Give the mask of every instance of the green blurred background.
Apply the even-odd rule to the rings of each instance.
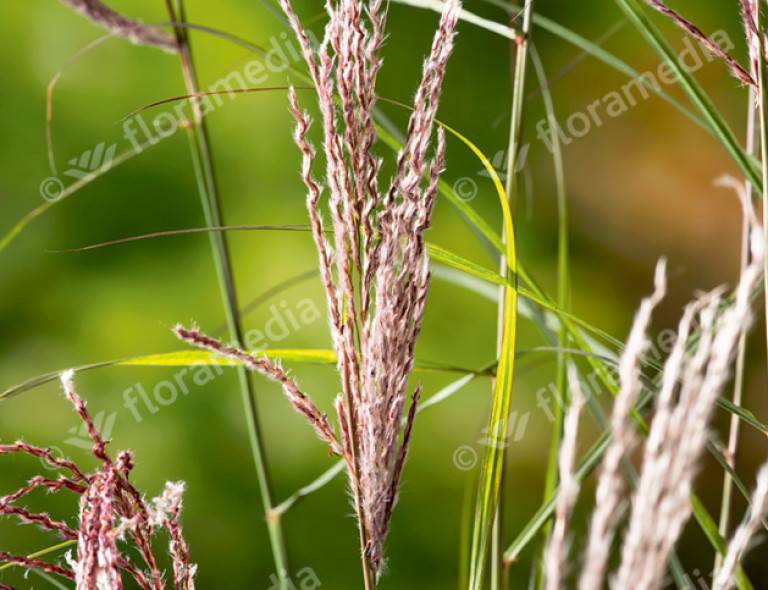
[[[197,321],[206,331],[218,329],[224,318],[206,236],[171,237],[78,253],[50,252],[153,231],[203,226],[186,136],[181,132],[117,168],[35,220],[0,256],[0,389],[39,374],[91,362],[179,349],[169,330],[174,323]],[[618,118],[610,118],[564,148],[572,240],[573,311],[623,340],[640,297],[648,291],[657,257],[669,256],[671,292],[655,328],[674,326],[682,305],[697,291],[737,277],[740,212],[735,196],[712,185],[716,177],[735,170],[724,151],[711,137],[657,97],[649,97]],[[114,448],[136,451],[136,480],[149,496],[159,492],[165,480],[187,481],[184,525],[199,572],[198,588],[270,588],[273,569],[236,379],[232,371],[200,387],[184,376],[189,392],[166,406],[137,403],[138,418],[124,403],[138,383],[151,394],[158,383],[176,380],[179,369],[108,368],[84,374],[76,380],[93,413],[110,425]],[[457,585],[465,504],[477,473],[456,467],[457,448],[483,453],[481,432],[487,413],[491,382],[484,377],[420,416],[388,547],[389,568],[380,588],[446,589]],[[0,172],[0,232],[5,233],[27,212],[43,203],[39,186],[50,175],[45,142],[45,100],[47,83],[80,50],[102,32],[54,0],[4,0],[0,5]],[[226,221],[230,224],[305,224],[304,194],[284,90],[230,98],[209,117]],[[102,142],[126,148],[121,119],[145,103],[184,93],[177,57],[113,39],[68,66],[56,90],[52,128],[59,175],[69,161]],[[242,232],[229,235],[241,301],[260,303],[245,316],[246,329],[270,332],[272,348],[329,347],[323,298],[317,277],[299,278],[315,266],[315,248],[306,233]],[[509,40],[462,22],[439,116],[469,137],[499,163],[508,138],[510,91]],[[310,568],[325,588],[359,588],[355,525],[342,477],[290,510],[284,524],[297,589]],[[417,357],[451,366],[477,368],[494,359],[496,310],[493,300],[437,277],[433,283]],[[510,448],[505,526],[509,541],[540,505],[550,422],[536,404],[536,392],[554,381],[553,355],[526,355],[518,365],[513,409],[528,425]],[[555,294],[557,215],[551,156],[536,135],[544,106],[531,71],[525,126],[531,146],[524,173],[525,191],[515,205],[520,258],[549,292]],[[284,499],[332,464],[323,446],[290,408],[275,385],[254,377],[276,498]],[[53,383],[1,404],[0,438],[55,446],[74,459],[92,465],[77,429],[78,421]],[[624,77],[552,35],[536,29],[535,42],[547,72],[558,115],[564,119],[626,83]],[[538,3],[538,10],[620,56],[639,71],[656,70],[660,62],[610,0]],[[406,102],[413,94],[438,15],[411,7],[392,5],[379,94]],[[187,1],[189,19],[264,45],[295,46],[266,0]],[[470,203],[495,227],[501,227],[495,194],[478,161],[458,141],[450,140],[446,181],[478,188]],[[498,262],[447,202],[439,202],[429,239],[492,269]],[[223,40],[201,33],[192,33],[203,88],[258,57]],[[739,134],[743,135],[747,93],[717,64],[707,63],[696,73]],[[676,2],[707,31],[723,29],[744,56],[735,3]],[[764,338],[751,339],[745,404],[761,419],[768,419]],[[328,410],[338,387],[332,367],[290,366],[320,407]],[[680,553],[691,577],[711,569],[712,553],[694,525],[689,527]],[[40,532],[1,523],[0,550],[30,552],[55,542]],[[746,427],[737,462],[747,484],[767,453],[764,439]],[[33,460],[2,458],[0,494],[9,492],[42,467]],[[166,21],[161,0],[113,0],[111,6],[149,22]],[[719,510],[721,471],[707,461],[698,486],[712,512]],[[766,587],[768,550],[762,544],[746,559],[756,587]],[[531,568],[531,549],[511,569],[511,588],[524,588]],[[456,374],[417,373],[429,395],[457,378]],[[4,571],[0,580],[25,588],[53,587],[42,579]],[[465,8],[501,23],[506,12],[481,0],[468,0]],[[534,325],[522,319],[520,348],[546,344]],[[584,530],[592,495],[589,481],[573,522]],[[56,515],[74,515],[75,502],[62,496],[53,506]],[[285,71],[270,73],[263,86],[284,86],[290,77]],[[322,4],[303,2],[296,7],[305,19],[319,14]],[[684,48],[680,32],[660,22],[675,47]],[[381,106],[401,129],[406,119],[398,108]],[[595,435],[594,421],[585,419],[584,450]],[[722,433],[728,417],[718,413],[717,425]],[[287,289],[269,291],[295,278]]]

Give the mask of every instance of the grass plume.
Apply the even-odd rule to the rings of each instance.
[[[302,154],[302,176],[308,190],[307,205],[329,312],[331,330],[343,393],[335,403],[339,434],[337,439],[327,420],[278,366],[224,345],[197,332],[176,328],[176,335],[191,344],[242,360],[247,366],[279,382],[295,409],[304,415],[322,439],[346,461],[359,524],[365,585],[373,588],[384,564],[384,547],[409,446],[419,391],[412,394],[407,411],[408,381],[414,362],[415,342],[420,330],[430,280],[424,235],[430,224],[440,175],[445,164],[445,135],[439,129],[433,157],[429,158],[435,117],[460,7],[455,0],[446,5],[417,90],[404,147],[398,155],[394,177],[386,190],[379,186],[381,161],[372,153],[377,136],[374,123],[375,81],[382,63],[381,50],[385,38],[386,6],[375,0],[368,5],[352,0],[326,5],[329,19],[321,46],[316,52],[291,5],[283,0],[282,7],[297,38],[317,92],[323,127],[323,150],[327,161],[325,176],[331,220],[328,238],[320,206],[324,188],[313,177],[315,151],[308,137],[311,120],[301,109],[294,89],[289,90],[290,106],[296,121],[295,140]]]
[[[144,45],[156,47],[174,53],[178,47],[175,37],[154,26],[145,25],[137,20],[129,18],[114,10],[99,0],[60,0],[63,4],[80,13],[97,25],[117,36],[123,37],[134,43]]]
[[[167,531],[173,571],[170,579],[174,590],[193,590],[197,567],[190,562],[189,548],[183,534],[180,521],[184,483],[170,481],[161,495],[148,502],[129,480],[135,461],[130,452],[122,451],[113,458],[107,451],[108,442],[101,436],[83,400],[75,391],[72,371],[67,371],[60,376],[65,395],[82,422],[92,444],[91,453],[101,466],[94,472],[88,473],[73,462],[58,456],[52,450],[37,447],[21,441],[0,446],[0,455],[29,455],[42,460],[59,474],[56,480],[37,475],[13,493],[0,498],[0,515],[17,519],[22,524],[32,525],[77,545],[76,556],[67,555],[65,563],[52,563],[39,558],[0,552],[0,562],[55,575],[75,582],[77,590],[123,590],[123,576],[130,577],[141,590],[163,590],[167,588],[166,575],[159,567],[153,548],[154,537],[161,530]],[[33,513],[18,502],[37,491],[52,493],[71,492],[80,498],[79,527],[75,528],[44,513]],[[0,584],[6,590],[12,587]]]
[[[728,381],[739,344],[752,319],[752,294],[761,283],[765,248],[761,226],[751,214],[751,262],[743,272],[732,301],[725,300],[722,289],[717,289],[698,298],[688,305],[678,328],[677,339],[664,367],[653,420],[644,447],[640,478],[633,496],[628,527],[622,544],[621,561],[614,582],[618,587],[654,590],[661,586],[670,555],[691,513],[690,497],[699,462],[709,436],[709,421],[718,397]],[[597,492],[597,504],[593,517],[589,546],[580,585],[583,590],[602,587],[615,519],[614,513],[619,507],[622,485],[618,473],[619,460],[629,452],[634,435],[629,429],[628,414],[642,388],[638,361],[647,345],[645,336],[650,313],[664,292],[663,267],[657,273],[657,290],[641,307],[621,361],[620,373],[622,388],[615,405],[612,422],[613,440],[606,453]],[[698,329],[698,339],[691,340],[694,328]],[[733,573],[736,567],[731,562],[726,571]]]

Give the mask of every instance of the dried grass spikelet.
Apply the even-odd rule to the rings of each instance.
[[[768,462],[762,466],[758,474],[756,487],[750,499],[750,508],[743,521],[735,532],[729,543],[727,551],[721,567],[714,581],[713,590],[728,590],[734,587],[737,568],[746,553],[753,538],[762,528],[764,519],[768,513]]]
[[[325,418],[289,377],[271,362],[228,347],[193,330],[176,329],[177,336],[190,343],[244,362],[247,366],[281,383],[294,408],[305,416],[331,449],[344,457],[364,543],[364,555],[377,574],[382,570],[384,547],[410,441],[419,389],[408,399],[408,380],[413,364],[416,339],[420,331],[429,282],[429,273],[424,234],[430,224],[440,174],[444,168],[445,135],[438,129],[435,151],[430,158],[434,122],[448,58],[451,53],[460,4],[458,0],[447,1],[418,87],[403,149],[398,155],[395,174],[386,190],[379,186],[381,161],[372,151],[377,138],[374,122],[375,84],[381,66],[387,8],[381,0],[342,0],[326,3],[328,21],[321,46],[315,51],[288,0],[279,1],[297,38],[317,93],[323,133],[322,147],[326,162],[324,187],[312,177],[315,151],[308,138],[311,120],[300,107],[293,87],[288,98],[296,123],[294,139],[302,154],[302,177],[308,189],[307,205],[325,293],[342,392],[335,403],[339,432],[338,439]],[[321,198],[326,190],[330,219],[328,232],[321,211]]]
[[[99,0],[61,0],[63,4],[82,14],[94,23],[115,35],[129,39],[133,43],[157,47],[166,51],[175,52],[177,48],[177,42],[174,36],[152,26],[145,25],[138,21],[124,16],[109,7]]]
[[[326,416],[320,412],[308,396],[302,392],[298,385],[279,364],[274,363],[265,358],[251,355],[234,347],[228,346],[213,338],[207,336],[195,328],[189,329],[176,325],[174,332],[178,338],[197,347],[211,351],[219,356],[240,362],[249,369],[259,373],[281,385],[286,396],[295,410],[307,419],[321,439],[328,443],[331,451],[338,455],[342,454],[341,448],[335,433],[329,423]]]
[[[639,480],[632,498],[629,522],[621,550],[621,561],[611,587],[653,590],[661,587],[669,556],[691,514],[690,496],[699,461],[709,436],[709,421],[718,397],[727,383],[739,343],[749,328],[752,317],[752,298],[762,279],[765,250],[765,236],[748,199],[741,199],[749,225],[751,258],[732,297],[726,299],[721,288],[701,296],[688,305],[679,324],[676,340],[663,368],[653,421],[644,448]],[[620,470],[621,461],[628,457],[637,439],[630,418],[642,388],[641,362],[648,346],[647,331],[652,311],[663,297],[666,289],[664,266],[657,267],[655,293],[641,304],[620,363],[620,390],[615,400],[611,423],[612,440],[604,456],[596,494],[596,505],[592,518],[588,545],[579,584],[581,590],[602,589],[625,486]],[[718,579],[719,588],[728,588],[748,541],[768,509],[768,466],[759,477],[750,512],[732,540],[726,561]]]
[[[631,587],[640,590],[651,590],[660,586],[669,556],[691,513],[690,496],[699,461],[709,436],[709,421],[719,395],[729,379],[731,366],[740,339],[751,323],[751,296],[762,280],[765,249],[763,230],[752,216],[751,240],[752,260],[742,275],[732,301],[723,299],[722,288],[704,295],[688,306],[679,327],[677,340],[665,365],[655,414],[645,446],[639,482],[633,497],[628,530],[623,542],[621,563],[615,581],[617,587]],[[698,323],[699,337],[691,342],[690,336],[694,323]]]
[[[560,590],[567,557],[566,533],[570,515],[576,503],[580,486],[575,475],[579,422],[585,401],[575,366],[568,364],[568,376],[571,393],[571,400],[564,424],[562,441],[558,456],[559,485],[560,489],[556,500],[555,523],[544,556],[544,564],[547,590]]]
[[[129,452],[121,452],[114,459],[107,453],[107,443],[98,432],[84,402],[75,391],[71,371],[61,375],[65,394],[85,426],[92,444],[92,455],[100,462],[100,468],[93,473],[87,473],[72,462],[56,456],[52,450],[39,448],[22,442],[0,446],[0,455],[21,454],[37,457],[60,472],[57,480],[36,476],[17,491],[0,499],[0,516],[13,517],[23,524],[30,524],[68,540],[77,541],[76,556],[67,555],[67,566],[0,551],[0,563],[8,563],[58,576],[75,582],[77,590],[123,590],[123,574],[130,576],[141,590],[164,590],[166,586],[164,573],[159,569],[152,547],[153,538],[160,529],[165,529],[170,537],[169,545],[174,571],[171,579],[174,590],[194,590],[195,567],[189,560],[189,552],[181,530],[180,520],[182,483],[168,483],[162,496],[148,503],[129,480],[134,460]],[[76,529],[43,513],[34,513],[17,503],[37,490],[46,490],[52,493],[67,491],[80,496],[79,525]],[[123,544],[132,546],[132,551],[120,550]],[[12,590],[10,586],[0,583],[0,589]],[[133,563],[137,556],[142,562]]]
[[[698,27],[693,23],[668,6],[660,0],[644,0],[647,5],[667,17],[676,25],[699,42],[705,50],[726,65],[730,73],[744,85],[757,87],[757,76],[749,72],[734,58],[727,53]],[[740,0],[743,14],[749,14],[750,6],[754,0]]]
[[[759,80],[759,74],[760,36],[757,29],[757,20],[758,0],[739,0],[740,10],[743,26],[747,42],[752,80]]]
[[[595,508],[592,516],[587,550],[579,584],[580,590],[598,590],[602,587],[615,529],[623,500],[624,479],[621,473],[621,464],[635,446],[637,437],[630,421],[632,411],[642,390],[641,375],[642,362],[649,345],[647,333],[653,311],[666,294],[666,263],[662,260],[657,266],[655,276],[655,289],[652,295],[643,301],[636,315],[634,323],[619,363],[619,374],[620,388],[614,402],[610,425],[611,431],[611,442],[603,457],[596,492]]]

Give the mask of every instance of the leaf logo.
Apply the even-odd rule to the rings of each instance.
[[[72,436],[64,441],[66,444],[86,450],[91,450],[93,443],[88,434],[87,426],[84,423],[67,430]],[[93,419],[94,426],[96,430],[104,440],[109,440],[117,417],[117,411],[108,415],[103,411],[97,414]]]
[[[80,180],[95,172],[108,169],[112,163],[117,149],[117,144],[113,144],[107,147],[106,143],[102,142],[92,149],[85,152],[78,158],[71,159],[68,163],[71,167],[63,175]]]
[[[509,415],[509,419],[506,431],[500,438],[491,427],[485,427],[482,432],[484,437],[478,441],[479,444],[496,449],[502,449],[508,447],[509,444],[521,441],[525,435],[531,414],[527,412],[520,414],[515,410]]]

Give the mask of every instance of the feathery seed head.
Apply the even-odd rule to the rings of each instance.
[[[0,498],[0,515],[13,517],[23,524],[30,524],[68,540],[77,542],[76,556],[66,555],[67,567],[37,559],[0,552],[0,561],[74,580],[77,590],[123,590],[122,574],[130,575],[141,590],[161,590],[165,588],[164,575],[158,567],[152,548],[152,537],[163,527],[169,534],[174,573],[173,580],[174,590],[193,590],[195,567],[189,563],[189,553],[182,535],[179,522],[183,484],[167,484],[164,494],[147,504],[128,478],[133,466],[133,457],[128,451],[119,452],[114,461],[107,451],[107,443],[98,432],[84,402],[75,391],[72,371],[66,371],[60,376],[64,391],[84,425],[93,445],[92,454],[100,461],[101,469],[89,474],[72,462],[57,456],[52,450],[35,447],[23,442],[0,446],[0,455],[23,454],[40,458],[61,472],[57,479],[48,479],[42,476],[32,477],[26,486],[9,495]],[[77,530],[43,513],[35,513],[17,503],[37,490],[45,490],[52,493],[66,490],[80,496],[80,516]],[[122,552],[120,543],[130,543],[136,551]],[[133,563],[134,553],[143,561],[140,566]]]

